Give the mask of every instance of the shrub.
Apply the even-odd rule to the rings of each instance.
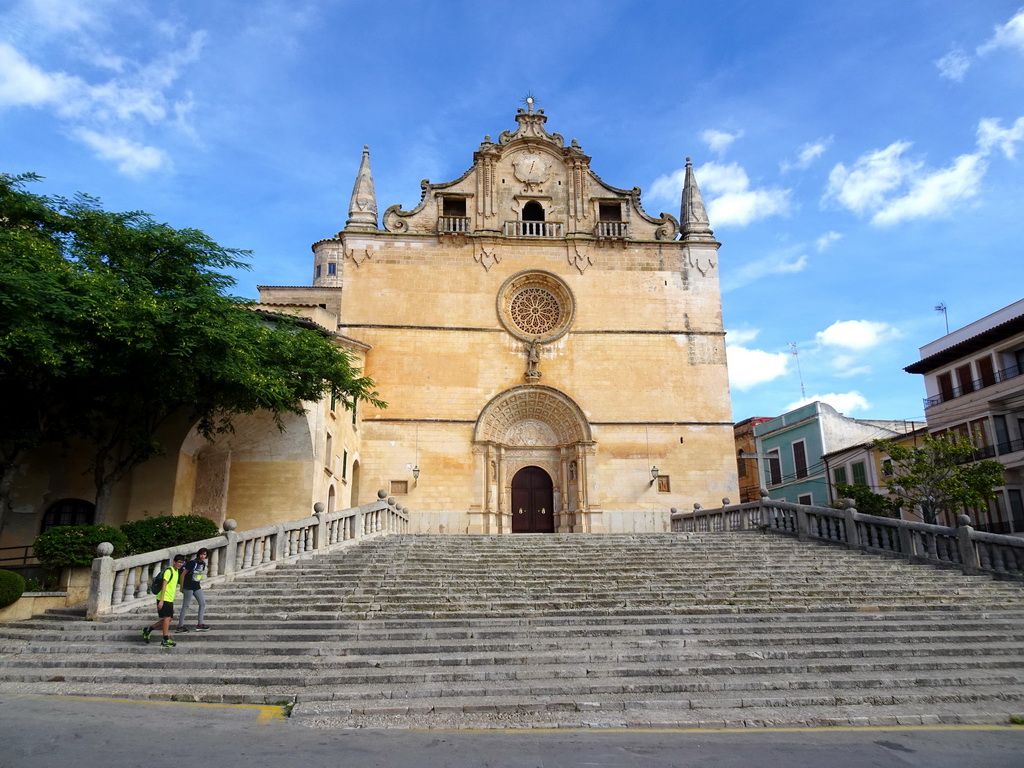
[[[193,515],[163,516],[124,523],[120,530],[128,537],[128,554],[137,554],[182,545],[216,536],[219,532],[216,523],[205,517]]]
[[[0,609],[12,604],[19,599],[25,590],[26,583],[24,579],[20,574],[6,570],[0,570]]]
[[[45,568],[52,569],[70,566],[89,566],[96,556],[96,546],[103,542],[109,542],[114,546],[113,557],[120,557],[126,553],[128,541],[124,533],[110,525],[79,525],[77,526],[60,526],[49,529],[37,537],[33,545],[35,556]]]

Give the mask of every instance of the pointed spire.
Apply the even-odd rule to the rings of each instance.
[[[709,222],[707,214],[692,166],[691,158],[687,157],[686,162],[680,214],[680,222],[681,240],[704,240],[713,241],[714,237]]]
[[[349,210],[349,216],[345,226],[345,230],[377,230],[377,206],[373,179],[370,167],[369,148],[364,145],[361,163],[354,185]]]

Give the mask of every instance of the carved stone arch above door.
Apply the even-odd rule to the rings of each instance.
[[[478,418],[474,434],[474,441],[506,445],[544,445],[553,447],[581,443],[590,443],[592,439],[589,423],[579,406],[565,394],[551,387],[540,385],[521,385],[507,390],[494,397],[484,408]]]

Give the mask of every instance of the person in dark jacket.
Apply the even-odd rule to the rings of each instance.
[[[202,582],[207,573],[208,548],[201,548],[194,559],[185,564],[182,570],[183,584],[183,600],[178,625],[175,632],[185,633],[189,631],[185,624],[185,618],[193,597],[195,597],[198,607],[196,631],[206,631],[211,628],[204,623],[206,603]]]

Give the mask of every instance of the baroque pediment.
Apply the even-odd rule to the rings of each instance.
[[[675,218],[663,213],[659,219],[648,215],[640,205],[640,188],[622,189],[609,185],[590,169],[591,161],[574,138],[567,146],[562,135],[546,130],[547,116],[528,100],[528,108],[516,111],[517,129],[500,133],[496,143],[487,135],[473,155],[473,165],[455,181],[433,183],[425,179],[421,184],[421,200],[412,210],[403,210],[399,204],[388,207],[383,218],[384,229],[395,234],[414,233],[464,237],[477,236],[542,239],[595,238],[599,245],[628,240],[674,240],[680,228]]]

